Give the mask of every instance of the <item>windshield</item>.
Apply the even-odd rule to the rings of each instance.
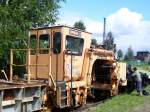
[[[67,49],[69,54],[72,53],[72,54],[81,55],[82,54],[84,41],[82,38],[79,38],[71,36],[66,36],[66,49]]]

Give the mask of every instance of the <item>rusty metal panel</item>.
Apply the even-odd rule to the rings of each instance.
[[[126,86],[127,84],[126,71],[126,63],[121,62],[117,62],[117,66],[120,68],[118,68],[119,70],[118,71],[119,83],[120,86]]]
[[[45,93],[44,90],[45,92],[46,84],[45,86],[41,83],[35,83],[35,82],[31,84],[25,83],[19,83],[18,81],[18,84],[14,83],[3,82],[3,83],[1,82],[2,85],[0,89],[0,112],[30,112],[40,110],[42,109],[42,102],[43,102],[42,98]]]

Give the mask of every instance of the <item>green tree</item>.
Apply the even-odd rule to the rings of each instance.
[[[133,60],[134,58],[134,52],[131,46],[128,48],[128,50],[125,56],[125,60]]]
[[[120,48],[117,52],[117,57],[120,61],[123,57],[123,52]]]
[[[83,21],[79,20],[81,21],[75,22],[74,27],[81,30],[86,30],[86,28]]]
[[[104,42],[105,49],[110,50],[114,50],[114,46],[115,46],[114,42],[114,38],[112,32],[108,32],[106,39]]]
[[[5,68],[9,61],[9,49],[12,48],[22,48],[27,47],[26,44],[25,45],[28,35],[28,29],[32,27],[39,27],[51,25],[55,23],[58,17],[60,5],[60,3],[65,0],[1,0],[0,3],[0,47],[0,69]],[[19,39],[19,43],[18,41]]]

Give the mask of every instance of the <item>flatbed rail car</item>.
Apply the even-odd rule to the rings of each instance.
[[[14,83],[4,81],[0,81],[0,112],[30,112],[39,110],[43,110],[43,109],[42,105],[44,100],[44,96],[46,93],[46,85],[45,83],[37,82],[30,82],[30,84],[26,82],[12,82]]]
[[[118,91],[118,86],[126,86],[126,66],[124,63],[118,62],[115,60],[113,52],[102,49],[98,49],[90,48],[91,42],[91,33],[66,26],[54,26],[52,27],[46,27],[42,28],[30,29],[29,34],[29,49],[11,49],[10,58],[10,79],[9,83],[10,91],[15,95],[10,96],[15,104],[13,103],[8,106],[4,105],[5,94],[9,93],[6,88],[0,87],[1,95],[1,104],[0,106],[1,110],[8,112],[7,110],[11,109],[15,112],[27,112],[30,108],[29,112],[32,111],[44,109],[46,110],[50,109],[51,110],[54,106],[58,108],[62,108],[76,106],[81,106],[86,104],[86,100],[88,95],[95,95],[101,96],[102,93],[106,95],[105,90],[107,90],[110,96],[117,95]],[[16,84],[14,80],[13,69],[16,66],[25,66],[26,70],[25,76],[28,76],[22,79],[18,76],[20,80],[25,82],[19,82]],[[26,57],[26,63],[22,65],[15,64],[14,59],[15,55],[15,51],[26,52],[25,59]],[[24,93],[26,93],[28,97],[32,97],[32,101],[27,101],[24,107],[24,98],[29,99],[24,96]],[[18,102],[17,97],[21,98],[20,102]],[[22,106],[16,107],[17,103],[18,103]],[[19,111],[15,108],[24,110]]]

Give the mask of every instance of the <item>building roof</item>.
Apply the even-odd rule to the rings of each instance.
[[[149,51],[139,51],[136,53],[150,53]]]

